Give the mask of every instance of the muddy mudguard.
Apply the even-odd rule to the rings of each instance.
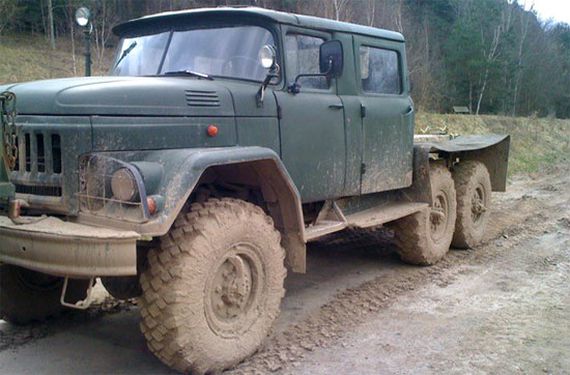
[[[490,174],[492,191],[504,192],[506,188],[510,135],[484,135],[462,136],[452,139],[435,142],[422,142],[414,144],[413,169],[413,180],[411,186],[401,191],[408,200],[417,202],[432,203],[432,197],[429,173],[431,155],[447,160],[452,161],[459,159],[459,161],[475,160],[483,162]]]
[[[505,135],[489,134],[487,135],[474,135],[462,136],[446,141],[434,143],[427,143],[430,147],[430,152],[437,152],[447,154],[453,158],[459,158],[460,161],[473,160],[482,162],[486,167],[490,175],[491,181],[492,191],[504,192],[506,188],[509,152],[510,146],[510,135]]]

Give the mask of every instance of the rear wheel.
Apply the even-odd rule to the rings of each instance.
[[[465,249],[475,247],[482,241],[489,218],[490,214],[489,208],[491,203],[491,186],[490,177],[487,169],[483,163],[476,161],[466,161],[458,165],[455,169],[453,179],[454,177],[457,194],[457,219],[452,244],[455,248]]]
[[[448,251],[452,240],[456,217],[456,194],[451,174],[443,164],[435,164],[430,166],[430,178],[433,203],[431,207],[397,221],[390,226],[395,230],[394,237],[400,257],[404,262],[417,265],[431,265],[437,263]]]
[[[192,204],[191,212],[180,214],[170,232],[162,238],[160,248],[151,250],[148,255],[148,267],[141,275],[142,296],[141,301],[141,329],[146,338],[149,349],[167,365],[181,372],[202,374],[219,371],[235,365],[256,351],[269,332],[273,322],[279,313],[280,302],[284,294],[283,284],[286,272],[284,265],[284,250],[280,244],[280,235],[273,225],[272,219],[257,206],[237,199],[212,199],[203,204]]]
[[[50,317],[57,316],[64,308],[60,303],[60,298],[63,286],[63,278],[57,277],[15,266],[3,264],[0,268],[0,316],[5,320],[15,324],[25,324],[35,321],[42,321]],[[69,280],[66,296],[67,302],[76,302],[85,298],[89,284],[89,280]]]

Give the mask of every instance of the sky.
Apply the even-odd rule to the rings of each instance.
[[[565,22],[570,24],[570,0],[526,0],[526,6],[528,10],[534,2],[534,8],[538,14],[541,19],[545,21],[549,19],[552,19],[557,22]],[[525,1],[523,0],[518,3],[524,5]]]

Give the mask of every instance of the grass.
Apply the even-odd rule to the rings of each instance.
[[[24,34],[0,35],[0,84],[20,82],[54,78],[70,77],[83,75],[84,70],[83,43],[79,39],[76,43],[76,49],[75,72],[72,53],[71,42],[68,38],[57,39],[56,50],[51,50],[47,41],[43,36],[36,36]],[[104,74],[110,65],[110,59],[113,51],[106,51],[103,63],[99,64],[95,61],[93,67],[94,75]]]
[[[550,165],[563,162],[568,163],[570,158],[570,120],[527,118],[516,118],[496,116],[453,115],[418,113],[416,117],[416,132],[421,133],[422,129],[430,132],[440,129],[444,129],[453,134],[480,134],[489,133],[510,134],[512,138],[509,170],[511,174],[539,172]],[[0,37],[0,84],[63,77],[69,77],[83,74],[83,44],[79,39],[76,45],[76,72],[74,72],[70,38],[60,38],[57,42],[57,49],[54,51],[50,49],[44,36],[16,35]],[[108,50],[103,64],[95,64],[93,68],[95,75],[104,75],[110,65],[112,51]]]

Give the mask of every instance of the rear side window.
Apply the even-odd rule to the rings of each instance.
[[[361,71],[362,87],[365,92],[384,94],[392,94],[396,95],[401,94],[401,77],[399,60],[399,56],[396,51],[366,46],[360,46],[360,67]]]
[[[286,62],[290,72],[292,73],[291,81],[295,79],[298,74],[310,74],[319,73],[319,55],[320,45],[325,42],[323,38],[300,34],[287,34],[285,40]],[[299,80],[299,84],[304,88],[323,89],[328,89],[328,83],[325,77],[304,77]]]

